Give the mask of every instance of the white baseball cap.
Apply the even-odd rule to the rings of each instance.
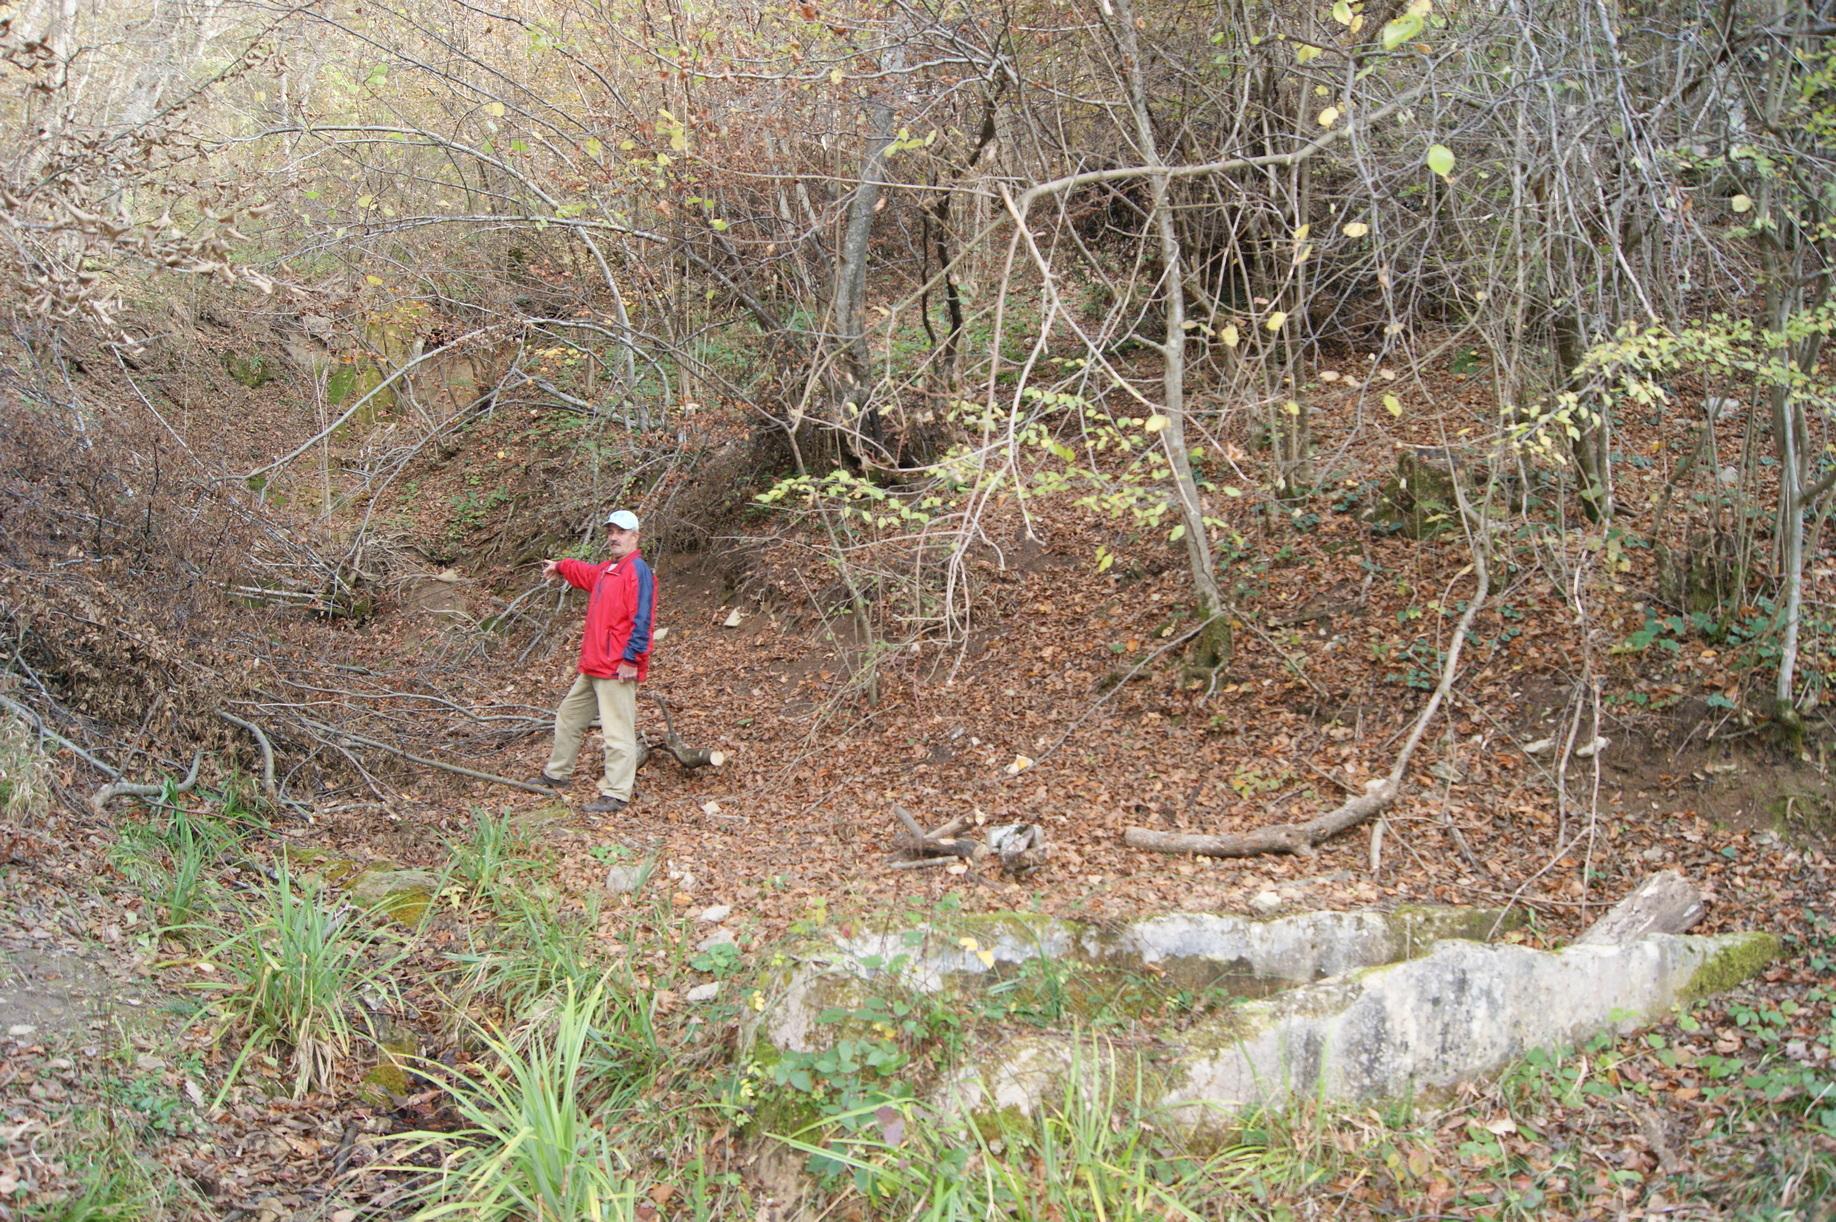
[[[605,525],[614,526],[626,531],[638,531],[640,524],[640,519],[635,514],[627,510],[618,510],[609,514],[605,521]]]

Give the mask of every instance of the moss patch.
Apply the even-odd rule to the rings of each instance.
[[[1695,999],[1727,991],[1756,974],[1780,955],[1783,946],[1777,936],[1762,931],[1730,935],[1693,974],[1682,993],[1685,999]]]
[[[1836,838],[1836,806],[1827,795],[1813,792],[1785,792],[1767,802],[1767,811],[1774,829],[1791,843],[1798,845],[1826,843]]]
[[[396,869],[388,863],[368,864],[313,848],[289,848],[288,860],[298,875],[345,894],[356,904],[380,913],[410,928],[417,928],[428,912],[438,888],[439,878],[428,870]]]
[[[277,363],[262,355],[245,356],[233,353],[225,353],[222,358],[225,370],[234,381],[250,389],[258,387],[274,379],[277,374]]]
[[[411,1036],[384,1040],[379,1046],[381,1060],[365,1074],[358,1088],[359,1099],[372,1106],[391,1106],[395,1100],[408,1095],[410,1085],[406,1065],[408,1061],[419,1055],[419,1046]]]
[[[1483,942],[1491,941],[1498,933],[1522,927],[1527,916],[1524,909],[1501,910],[1494,908],[1475,909],[1404,905],[1389,913],[1389,920],[1404,958],[1413,958],[1425,953],[1436,941],[1452,938]]]
[[[412,870],[370,870],[360,874],[348,885],[348,894],[353,901],[410,928],[418,927],[430,908],[438,885],[437,877],[426,871]]]

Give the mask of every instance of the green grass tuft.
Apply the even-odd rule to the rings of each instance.
[[[276,1043],[289,1049],[296,1097],[331,1084],[340,1062],[348,1059],[358,1038],[372,1038],[365,999],[380,1003],[396,995],[388,973],[402,951],[385,946],[384,935],[349,905],[326,906],[318,887],[295,884],[284,857],[261,903],[247,913],[244,929],[220,943],[212,953],[224,977],[216,983],[230,1023],[248,1033],[244,1053]]]
[[[609,1006],[610,981],[604,979],[584,989],[569,981],[553,1004],[553,1022],[521,1043],[494,1032],[478,1031],[494,1066],[474,1073],[427,1062],[422,1072],[445,1085],[465,1126],[457,1132],[414,1132],[402,1136],[402,1152],[410,1157],[432,1149],[440,1153],[441,1176],[424,1190],[415,1219],[458,1217],[492,1220],[518,1218],[599,1219],[615,1222],[636,1217],[638,1193],[627,1159],[608,1132],[604,1118],[628,1112],[639,1104],[659,1056],[631,1058],[626,1013]]]

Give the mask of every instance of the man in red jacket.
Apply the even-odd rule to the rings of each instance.
[[[585,731],[597,712],[604,737],[605,765],[597,797],[584,808],[589,813],[614,813],[631,801],[637,764],[636,691],[647,675],[657,594],[654,574],[639,553],[639,518],[629,510],[618,510],[606,518],[609,561],[596,565],[569,558],[545,560],[544,575],[559,575],[571,585],[590,592],[576,680],[556,710],[553,752],[535,784],[559,789],[571,775]]]

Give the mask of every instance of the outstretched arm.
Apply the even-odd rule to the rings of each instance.
[[[543,563],[543,572],[545,577],[558,575],[570,584],[581,589],[591,589],[598,575],[599,570],[593,566],[572,558],[547,559]]]

